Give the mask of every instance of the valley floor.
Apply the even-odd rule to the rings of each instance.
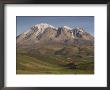
[[[43,55],[38,53],[32,54],[34,53],[29,53],[18,51],[17,50],[17,54],[16,69],[16,74],[94,74],[94,62],[93,57],[87,56],[86,57],[83,55],[85,57],[82,57],[78,55],[77,55],[76,59],[77,59],[76,61],[68,60],[71,58],[67,58],[69,57],[62,55],[64,56],[60,55]]]

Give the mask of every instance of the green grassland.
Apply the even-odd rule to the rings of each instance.
[[[92,46],[79,46],[81,47],[75,46],[66,46],[50,45],[45,45],[45,46],[37,48],[38,49],[17,49],[17,53],[16,68],[16,73],[19,74],[94,74],[94,47]]]

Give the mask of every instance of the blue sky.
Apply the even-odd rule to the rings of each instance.
[[[94,34],[94,16],[17,16],[16,19],[17,31],[17,35],[21,34],[23,32],[27,31],[31,26],[41,23],[47,23],[55,27],[57,27],[66,26],[64,25],[71,27],[71,28],[79,26],[82,26],[86,29],[84,30],[92,34],[93,36]]]

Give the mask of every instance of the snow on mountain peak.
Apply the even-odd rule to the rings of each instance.
[[[45,29],[49,27],[52,28],[56,28],[54,27],[53,26],[46,23],[41,23],[34,26],[37,27],[39,29]]]
[[[32,27],[32,28],[30,29],[35,31],[35,36],[37,36],[41,34],[48,28],[50,28],[54,29],[56,28],[51,25],[46,23],[39,23],[41,24],[37,24]],[[33,31],[32,30],[32,32],[33,32]]]
[[[84,28],[80,27],[75,28],[77,29],[81,32],[84,32]]]
[[[67,26],[64,26],[62,27],[70,30],[73,29]]]

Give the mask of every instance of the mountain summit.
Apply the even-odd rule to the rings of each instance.
[[[53,26],[46,23],[41,23],[36,25],[33,27],[37,27],[39,29],[45,29],[50,27],[51,28],[56,28],[54,27]]]
[[[67,26],[61,27],[59,27],[57,28],[49,24],[45,23],[42,23],[35,25],[31,27],[30,28],[30,29],[23,33],[17,36],[17,48],[18,46],[21,47],[25,47],[42,44],[58,44],[77,45],[75,44],[80,45],[86,44],[89,45],[93,45],[94,37],[90,34],[83,29],[85,28],[76,27],[78,28],[71,28]]]

